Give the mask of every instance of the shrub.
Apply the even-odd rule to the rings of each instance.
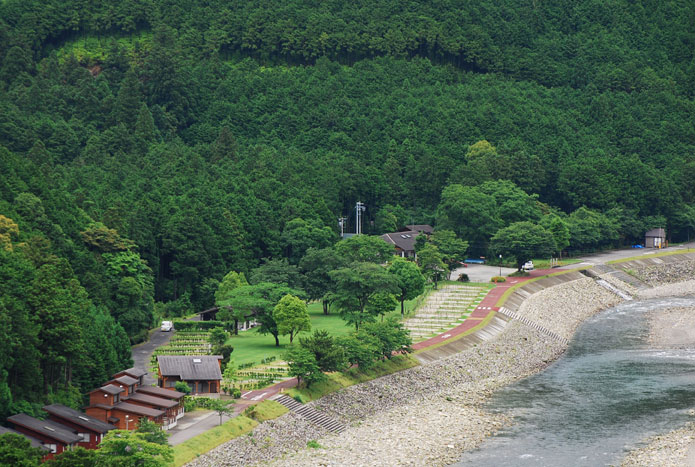
[[[300,338],[301,346],[311,352],[314,356],[321,371],[341,371],[347,367],[347,361],[344,349],[337,345],[333,337],[329,335],[328,331],[324,330],[314,330],[313,334],[306,338]]]
[[[467,274],[463,273],[458,276],[457,281],[462,282],[470,282],[469,276]]]
[[[527,272],[522,270],[518,270],[508,275],[510,277],[523,277],[531,275]]]
[[[241,397],[241,391],[239,388],[235,387],[231,389],[230,394],[234,399],[237,399]]]
[[[309,440],[307,443],[307,447],[310,448],[314,449],[318,449],[322,447],[316,440]]]
[[[312,383],[317,382],[325,378],[325,376],[321,371],[312,352],[302,347],[293,347],[285,354],[285,359],[288,363],[289,367],[289,375],[297,377],[299,384],[305,383],[308,388]]]
[[[506,280],[504,277],[500,276],[495,276],[491,278],[491,282],[496,283],[502,282],[506,282]]]
[[[178,381],[175,385],[175,390],[186,394],[190,394],[191,390],[188,384],[182,381]]]

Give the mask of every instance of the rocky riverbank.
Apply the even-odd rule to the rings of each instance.
[[[676,308],[664,309],[651,311],[648,316],[649,324],[649,338],[650,344],[656,348],[685,349],[690,349],[695,348],[695,307],[678,307]]]
[[[291,424],[281,419],[258,428],[250,439],[236,439],[222,445],[190,464],[194,466],[267,464],[272,461],[277,465],[446,465],[457,460],[463,451],[472,449],[510,420],[505,416],[485,413],[480,406],[494,390],[515,380],[541,370],[566,350],[563,344],[517,321],[511,321],[497,338],[450,357],[339,391],[312,403],[316,409],[352,425],[340,435],[321,436],[312,425],[294,416]],[[543,291],[544,299],[532,301],[522,312],[560,335],[568,335],[587,317],[620,300],[588,279],[559,285]],[[305,447],[308,440],[316,440],[321,447],[296,450]],[[262,448],[254,448],[262,438]],[[543,305],[549,300],[554,306]]]
[[[695,463],[695,424],[691,424],[681,429],[673,431],[664,435],[658,435],[646,441],[648,445],[632,451],[625,457],[621,463],[621,467],[650,467],[654,466],[665,467],[692,467]]]
[[[639,279],[653,287],[657,287],[667,284],[672,284],[695,279],[695,260],[687,260],[666,264],[659,264],[650,266],[636,270],[635,274]]]

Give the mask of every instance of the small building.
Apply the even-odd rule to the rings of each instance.
[[[420,233],[413,231],[402,231],[404,232],[399,232],[383,234],[381,237],[384,241],[392,245],[395,249],[394,254],[398,256],[409,258],[416,258],[415,247],[415,242],[416,238]]]
[[[147,371],[142,369],[132,368],[128,368],[130,369],[123,370],[117,373],[111,377],[115,379],[122,376],[128,376],[134,378],[138,380],[138,386],[144,386],[144,377],[147,373]]]
[[[179,356],[161,355],[157,357],[159,370],[159,386],[165,388],[174,388],[178,381],[186,382],[191,389],[191,394],[208,393],[220,393],[220,383],[222,379],[221,370],[221,361],[223,357],[218,355],[208,356]]]
[[[216,320],[216,316],[218,312],[219,310],[220,312],[220,307],[212,307],[212,308],[198,312],[197,315],[198,321],[205,321]]]
[[[145,394],[164,399],[168,399],[176,403],[176,413],[175,417],[178,421],[185,413],[184,406],[184,393],[177,391],[172,388],[164,388],[153,386],[143,386],[137,389],[137,393]]]
[[[49,419],[68,428],[82,438],[77,444],[87,449],[96,449],[99,444],[108,431],[115,429],[116,427],[100,420],[63,405],[57,404],[53,404],[42,407],[49,415]]]
[[[77,434],[65,426],[50,420],[40,420],[22,413],[7,417],[7,421],[11,423],[16,431],[36,439],[40,441],[50,451],[45,457],[46,460],[51,459],[55,456],[67,450],[71,450],[81,439]]]
[[[645,239],[644,248],[664,248],[667,246],[666,237],[666,233],[664,228],[658,228],[647,231],[645,234]]]

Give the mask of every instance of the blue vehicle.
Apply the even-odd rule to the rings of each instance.
[[[636,244],[632,245],[632,248],[644,248],[644,246],[640,244]]]

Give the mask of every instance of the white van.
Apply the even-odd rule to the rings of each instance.
[[[162,321],[161,327],[161,331],[164,332],[168,332],[172,330],[173,328],[173,322],[171,321]]]

